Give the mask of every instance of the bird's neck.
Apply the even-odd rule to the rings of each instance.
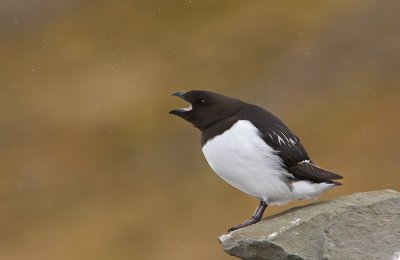
[[[237,121],[233,117],[229,117],[229,118],[219,121],[216,122],[201,130],[201,145],[204,146],[207,142],[208,141],[221,134],[232,127],[236,122]]]

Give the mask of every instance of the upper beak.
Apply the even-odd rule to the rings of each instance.
[[[171,95],[172,96],[177,96],[183,99],[186,99],[184,97],[185,93],[183,92],[176,92]]]

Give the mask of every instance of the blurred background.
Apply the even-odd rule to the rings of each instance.
[[[171,92],[204,89],[219,92],[261,105],[282,118],[299,136],[315,163],[345,176],[343,186],[325,193],[318,199],[327,199],[356,192],[390,188],[400,190],[400,134],[400,67],[399,0],[308,1],[217,1],[205,0],[141,1],[5,0],[1,0],[0,8],[0,259],[233,259],[220,249],[217,237],[230,227],[248,218],[259,204],[256,200],[236,190],[221,180],[211,171],[201,152],[198,131],[182,120],[168,114],[169,109],[186,106],[185,102],[170,96]],[[270,215],[313,200],[268,208],[265,215]]]

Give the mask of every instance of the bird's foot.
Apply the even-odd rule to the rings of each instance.
[[[258,222],[262,219],[260,218],[253,218],[252,216],[252,218],[241,223],[229,229],[228,232],[230,232],[235,230],[240,229],[244,227],[249,226]]]

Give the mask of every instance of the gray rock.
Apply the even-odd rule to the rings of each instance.
[[[314,203],[306,206],[291,209],[282,213],[269,217],[254,225],[220,236],[219,240],[224,250],[229,254],[246,260],[267,259],[277,260],[282,259],[298,260],[303,259],[336,259],[340,260],[349,259],[360,259],[364,260],[373,259],[396,260],[400,259],[400,192],[392,190],[382,190],[362,193],[358,193],[328,201]]]

